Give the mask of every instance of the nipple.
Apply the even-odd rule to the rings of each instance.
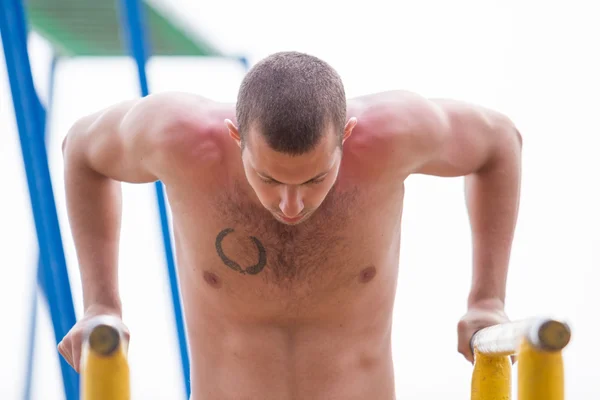
[[[203,275],[204,280],[212,287],[216,288],[220,288],[221,286],[221,281],[219,277],[215,274],[211,272],[205,271]]]
[[[361,271],[360,276],[359,274],[359,279],[362,283],[366,283],[372,280],[375,276],[377,272],[376,268],[373,266],[369,266]]]

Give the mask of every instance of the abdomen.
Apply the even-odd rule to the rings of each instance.
[[[192,382],[195,400],[257,399],[264,400],[308,400],[393,399],[394,389],[390,342],[391,323],[384,318],[370,319],[363,315],[352,320],[332,320],[327,324],[306,324],[302,326],[286,327],[275,324],[242,324],[221,320],[206,320],[190,327],[189,333],[192,356]]]

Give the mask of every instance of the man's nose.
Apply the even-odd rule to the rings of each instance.
[[[293,218],[297,216],[303,211],[304,205],[301,197],[300,192],[296,187],[288,186],[283,189],[283,193],[282,193],[279,207],[285,217],[289,218]]]

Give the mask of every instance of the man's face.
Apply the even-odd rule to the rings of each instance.
[[[261,203],[279,221],[288,225],[295,225],[303,222],[318,209],[336,181],[342,157],[342,151],[339,145],[339,138],[333,130],[327,132],[319,144],[310,152],[297,156],[286,155],[271,149],[259,131],[251,130],[247,134],[246,143],[242,155],[242,159],[246,177]],[[343,141],[349,136],[356,121],[352,119],[345,128]],[[237,128],[232,132],[232,124],[228,123],[232,137],[236,139]]]

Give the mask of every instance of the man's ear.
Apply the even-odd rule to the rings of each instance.
[[[235,141],[240,148],[241,148],[241,137],[238,129],[231,120],[227,119],[225,119],[225,123],[227,128],[229,132],[230,137]]]
[[[350,118],[346,125],[344,129],[344,132],[342,140],[342,144],[349,138],[352,133],[353,129],[354,129],[358,122],[356,117],[351,117],[353,118]]]

